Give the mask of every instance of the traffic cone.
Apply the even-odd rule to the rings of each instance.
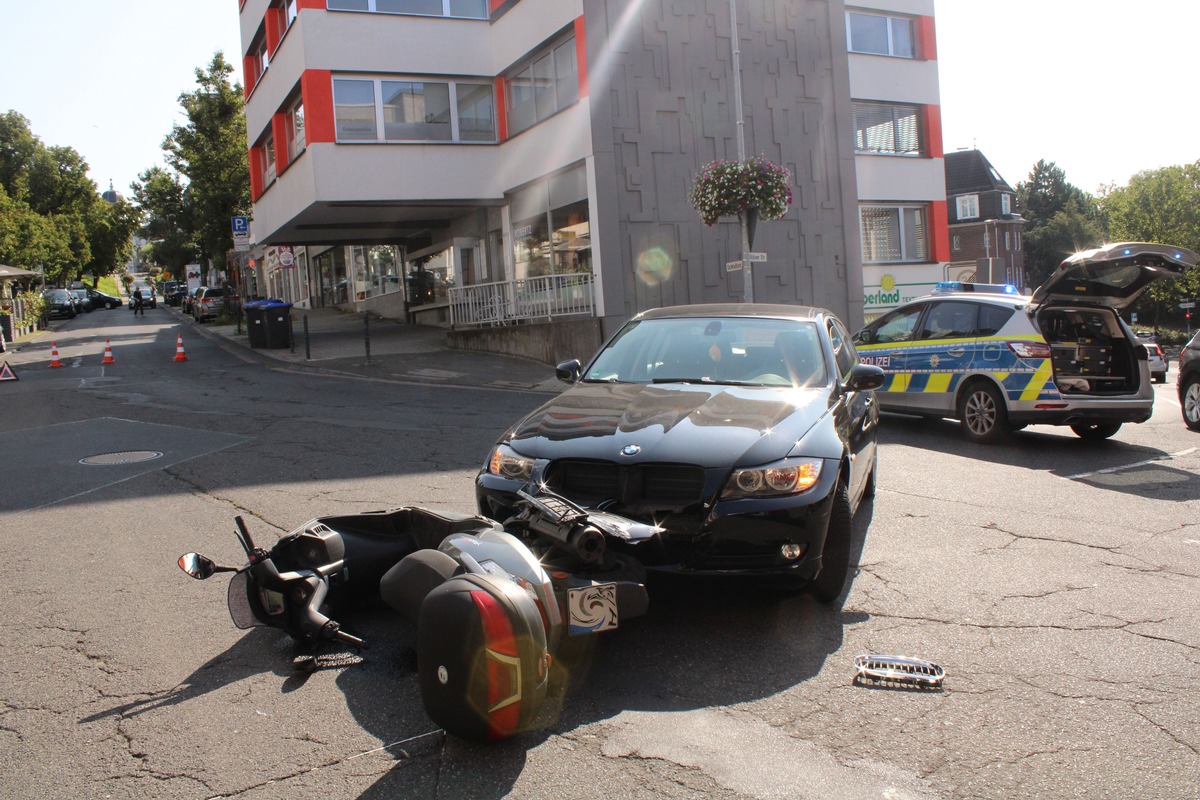
[[[106,337],[105,349],[102,364],[114,364],[115,360],[113,356],[109,341]]]
[[[59,354],[57,350],[56,343],[52,342],[52,360],[49,366],[50,368],[63,367],[63,364],[59,358]]]
[[[176,362],[185,362],[189,360],[185,352],[181,332],[177,339],[177,348],[175,356],[173,360]]]

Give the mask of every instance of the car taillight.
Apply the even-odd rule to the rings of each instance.
[[[1020,358],[1027,359],[1046,359],[1051,357],[1051,347],[1045,342],[1041,342],[1025,340],[1006,341],[1007,346]]]

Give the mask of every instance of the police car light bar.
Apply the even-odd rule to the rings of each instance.
[[[943,281],[937,283],[933,294],[943,294],[957,292],[967,292],[997,294],[1018,294],[1017,288],[1010,284],[997,284],[977,283],[958,281]]]

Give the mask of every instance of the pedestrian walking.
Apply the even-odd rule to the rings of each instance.
[[[144,309],[142,292],[140,287],[136,287],[132,296],[134,314],[136,315],[140,314],[144,317]]]

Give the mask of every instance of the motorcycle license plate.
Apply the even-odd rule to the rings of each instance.
[[[572,589],[568,590],[568,633],[573,636],[588,635],[618,628],[617,584],[607,583]]]

